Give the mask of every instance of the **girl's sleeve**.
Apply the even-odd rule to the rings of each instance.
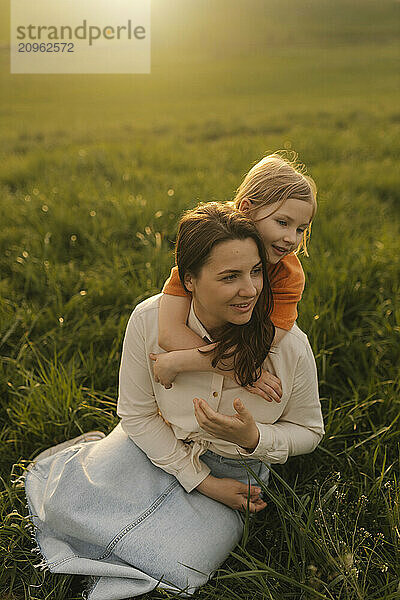
[[[245,453],[238,447],[238,451],[246,456],[263,459],[271,463],[283,463],[287,461],[288,457],[312,452],[322,439],[324,432],[323,420],[318,391],[317,371],[311,347],[307,344],[298,361],[295,372],[292,391],[286,407],[279,420],[272,424],[256,423],[260,433],[259,443],[252,453]]]
[[[123,346],[119,378],[119,395],[117,407],[117,413],[121,420],[121,426],[125,432],[139,448],[143,450],[153,464],[176,477],[180,484],[189,492],[199,485],[207,476],[210,472],[209,467],[201,461],[201,468],[199,473],[192,463],[190,455],[190,447],[181,440],[177,439],[172,429],[163,419],[159,413],[147,360],[148,350],[145,343],[143,321],[133,313],[128,324]]]
[[[164,284],[162,291],[162,293],[175,296],[186,297],[191,297],[190,293],[186,292],[180,280],[177,266],[174,266],[171,270],[170,276],[169,277]]]
[[[276,264],[271,266],[269,273],[274,302],[274,307],[271,316],[271,320],[276,327],[289,331],[295,323],[297,316],[297,304],[301,299],[305,283],[305,276],[300,262],[296,255],[289,254]]]

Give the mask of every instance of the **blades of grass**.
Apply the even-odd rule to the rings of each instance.
[[[244,548],[246,546],[249,538],[250,522],[250,514],[248,509],[250,501],[250,486],[248,486],[247,504],[247,508],[245,514],[245,519],[241,544]]]
[[[242,577],[246,577],[246,578],[254,576],[264,574],[289,584],[313,595],[313,596],[322,600],[329,600],[328,596],[319,592],[311,587],[307,585],[297,581],[297,580],[278,572],[271,568],[264,566],[264,568],[243,571],[239,571],[232,575],[223,575],[218,578],[221,579],[233,579]]]
[[[349,453],[358,448],[364,445],[370,441],[380,436],[390,430],[391,427],[393,423],[391,425],[383,427],[376,432],[359,442],[347,448],[339,453],[340,455],[343,454]],[[397,418],[394,420],[397,420],[398,416]]]

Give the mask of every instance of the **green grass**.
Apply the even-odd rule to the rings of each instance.
[[[399,396],[400,332],[398,227],[400,182],[396,169],[399,153],[399,129],[396,21],[400,4],[393,1],[311,1],[224,0],[187,2],[152,0],[152,74],[148,76],[10,76],[7,46],[1,46],[0,157],[0,356],[0,473],[2,477],[0,547],[0,597],[5,600],[72,600],[79,597],[85,582],[79,577],[54,576],[33,566],[41,561],[33,552],[23,490],[18,479],[30,458],[48,446],[92,428],[110,431],[116,423],[117,376],[124,328],[132,308],[145,297],[158,292],[170,268],[177,221],[182,210],[200,200],[230,199],[247,169],[265,153],[284,148],[296,150],[319,186],[319,207],[310,244],[310,257],[302,260],[308,279],[297,322],[310,338],[317,360],[326,436],[314,454],[290,459],[287,464],[274,466],[267,509],[250,524],[242,542],[212,581],[195,595],[199,599],[391,600],[399,595]],[[148,599],[170,597],[156,591]],[[6,2],[0,2],[1,15],[6,15]],[[7,41],[4,19],[0,37]]]

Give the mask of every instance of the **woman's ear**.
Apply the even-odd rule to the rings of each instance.
[[[243,198],[245,199],[242,199],[238,207],[241,212],[247,213],[252,207],[252,203],[247,198]]]
[[[184,284],[187,290],[191,292],[193,291],[193,283],[194,279],[191,273],[187,272],[184,276]]]

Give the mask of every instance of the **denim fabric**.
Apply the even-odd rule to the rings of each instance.
[[[50,572],[86,575],[96,577],[88,595],[88,600],[117,600],[138,596],[159,587],[173,591],[185,590],[189,596],[210,577],[226,558],[242,537],[243,521],[240,513],[195,491],[188,494],[173,476],[153,465],[147,457],[130,439],[119,425],[102,440],[72,446],[35,464],[26,474],[25,489],[37,543]],[[243,463],[230,459],[226,459],[208,451],[201,457],[209,466],[213,475],[220,477],[229,477],[248,482],[248,473]],[[249,465],[264,482],[268,481],[268,469],[259,460],[250,460]]]

